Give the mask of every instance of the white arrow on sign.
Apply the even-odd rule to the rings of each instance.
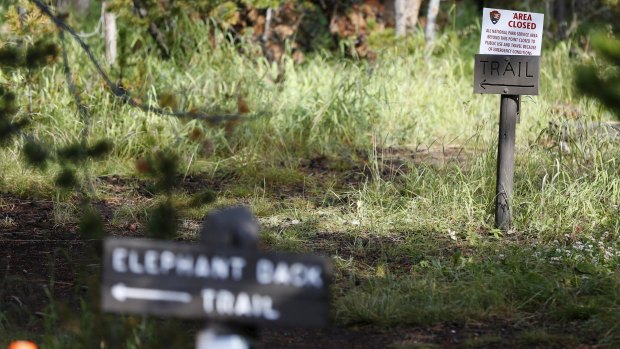
[[[122,283],[119,283],[111,287],[111,293],[114,298],[119,301],[122,302],[129,298],[146,300],[169,301],[185,303],[190,303],[192,299],[191,294],[184,292],[160,290],[154,289],[136,288],[128,287]]]

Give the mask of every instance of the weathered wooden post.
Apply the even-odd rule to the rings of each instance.
[[[474,85],[474,93],[493,94],[501,94],[498,148],[495,207],[495,227],[505,231],[511,227],[512,213],[512,197],[514,177],[516,125],[520,117],[520,95],[537,95],[539,91],[540,56],[542,43],[542,34],[544,18],[543,14],[484,8],[483,13],[480,53],[475,58]]]
[[[515,144],[517,118],[518,118],[519,95],[502,95],[501,98],[498,146],[497,165],[495,223],[495,227],[505,230],[509,228],[511,222],[510,205],[512,194],[514,174]]]
[[[102,309],[109,312],[171,316],[182,318],[207,319],[208,327],[197,336],[197,349],[249,349],[256,336],[257,326],[322,327],[329,323],[329,284],[331,280],[331,268],[327,258],[310,255],[257,252],[258,224],[247,208],[237,207],[214,212],[206,217],[201,233],[201,244],[130,238],[107,238],[104,243],[104,262],[102,290]]]

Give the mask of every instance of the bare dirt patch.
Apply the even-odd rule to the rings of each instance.
[[[0,227],[0,254],[2,260],[0,272],[1,298],[0,309],[16,315],[28,313],[35,316],[44,310],[49,301],[47,289],[54,298],[70,298],[75,286],[75,273],[71,263],[88,263],[84,259],[85,242],[79,239],[76,226],[72,224],[59,226],[54,222],[52,202],[24,199],[3,195],[0,201],[0,219],[3,223]],[[20,318],[25,324],[30,319]]]

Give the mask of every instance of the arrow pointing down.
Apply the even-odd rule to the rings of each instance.
[[[123,302],[129,298],[136,299],[160,301],[166,301],[186,303],[190,303],[192,299],[191,294],[184,292],[160,290],[154,289],[136,288],[128,287],[122,283],[119,283],[112,286],[111,291],[112,296],[118,301]]]

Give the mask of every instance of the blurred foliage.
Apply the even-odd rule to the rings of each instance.
[[[154,155],[150,155],[143,159],[139,159],[136,163],[136,168],[139,172],[147,175],[155,180],[157,189],[167,194],[171,193],[177,181],[176,174],[178,169],[179,159],[177,155],[170,151],[157,151]]]
[[[76,177],[75,173],[71,168],[63,167],[60,172],[56,175],[55,183],[59,188],[66,189],[72,189],[78,185],[78,181]]]
[[[176,235],[178,228],[178,221],[179,217],[176,209],[170,200],[167,200],[159,204],[150,212],[147,229],[147,232],[150,237],[158,239],[173,239]]]
[[[44,35],[50,34],[55,31],[55,27],[49,18],[42,14],[36,6],[27,0],[19,0],[15,2],[15,4],[10,6],[4,17],[4,22],[11,31],[2,36],[14,37],[16,36],[22,39],[31,40],[35,37],[40,38]]]
[[[155,182],[155,191],[164,194],[164,200],[155,205],[151,210],[148,219],[146,234],[152,238],[167,239],[174,239],[178,230],[179,210],[188,207],[183,207],[175,202],[174,198],[177,186],[180,180],[178,174],[179,160],[179,156],[171,150],[164,151],[157,151],[153,154],[147,156],[136,161],[136,170],[140,173],[149,177]],[[196,207],[211,203],[216,200],[216,194],[212,191],[207,189],[191,196],[190,200],[190,207]]]
[[[45,170],[47,166],[47,162],[50,156],[48,149],[38,142],[28,140],[25,144],[23,150],[23,154],[25,158],[26,163],[38,169]]]
[[[620,6],[620,0],[604,0],[604,3],[609,6],[614,7]]]
[[[175,50],[171,54],[183,54],[195,48],[180,32],[188,29],[188,22],[204,21],[212,24],[219,29],[228,31],[234,39],[249,33],[256,42],[262,43],[263,54],[272,61],[278,61],[287,50],[307,52],[322,49],[337,49],[336,39],[341,38],[345,39],[349,36],[367,35],[366,31],[368,27],[383,29],[384,26],[366,26],[364,18],[370,15],[369,21],[374,24],[379,12],[383,11],[382,5],[372,9],[361,1],[344,2],[297,0],[243,0],[233,1],[209,0],[165,2],[150,0],[137,1],[129,0],[112,0],[109,9],[118,15],[120,33],[140,26],[143,31],[150,33],[160,48],[162,57],[166,58],[168,55],[163,46],[170,47],[180,46],[181,50]],[[340,26],[330,28],[330,19],[333,15],[340,19]],[[295,60],[299,63],[304,59],[297,53]],[[154,32],[162,33],[158,39]],[[272,15],[267,14],[269,8]]]
[[[593,46],[596,52],[603,62],[593,62],[579,67],[576,72],[575,82],[579,91],[585,95],[597,99],[620,119],[620,40],[601,34],[597,34],[593,39]]]

